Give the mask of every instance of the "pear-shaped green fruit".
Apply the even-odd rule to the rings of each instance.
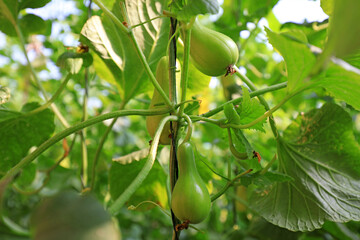
[[[159,60],[156,71],[156,79],[161,87],[163,89],[167,96],[169,96],[169,70],[168,72],[169,66],[168,57],[164,56]],[[163,115],[146,116],[146,122],[147,130],[152,139],[153,138],[161,120],[169,114],[161,114]],[[153,94],[151,101],[149,109],[163,108],[165,107],[165,103],[162,97],[158,91],[155,88]],[[171,142],[170,121],[164,127],[160,137],[159,143],[165,145],[169,145]],[[180,73],[178,70],[176,73],[176,79],[180,79]],[[179,68],[180,64],[177,64],[177,68]]]
[[[239,51],[237,46],[235,42],[229,37],[223,34],[216,31],[210,29],[200,24],[198,20],[196,19],[193,25],[191,33],[191,38],[190,55],[195,66],[203,73],[210,76],[218,76],[226,74],[228,67],[233,65],[237,62],[239,55]]]
[[[179,176],[172,193],[171,206],[174,213],[177,218],[183,221],[187,221],[194,224],[201,222],[208,216],[210,210],[211,204],[210,196],[205,184],[196,169],[194,153],[192,145],[188,142],[182,144],[178,147],[177,154],[179,166]]]

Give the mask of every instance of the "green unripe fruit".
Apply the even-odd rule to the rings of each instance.
[[[209,194],[205,184],[196,169],[194,153],[192,145],[189,143],[183,143],[178,147],[177,154],[179,166],[179,176],[172,193],[171,206],[176,217],[182,221],[196,224],[202,221],[208,216],[211,206],[211,202]]]
[[[168,57],[164,56],[159,60],[156,71],[156,79],[161,87],[169,98],[169,70],[168,72],[169,66]],[[169,114],[161,114],[163,115],[146,116],[146,122],[147,130],[152,139],[153,138],[161,120]],[[151,101],[149,109],[165,108],[165,103],[162,96],[160,94],[155,88],[153,94]],[[169,145],[171,142],[171,138],[169,135],[171,134],[170,129],[170,122],[167,122],[162,131],[160,138],[159,143],[165,145]],[[179,79],[180,77],[180,72],[176,72],[176,78]]]
[[[228,67],[234,65],[237,61],[239,56],[239,52],[238,48],[236,44],[230,37],[201,25],[196,18],[193,25],[191,33],[191,39],[190,54],[193,62],[196,67],[203,73],[210,76],[218,76],[226,74]]]

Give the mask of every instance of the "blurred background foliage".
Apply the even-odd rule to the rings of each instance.
[[[286,69],[281,57],[269,44],[265,35],[264,26],[274,31],[300,31],[310,44],[322,48],[326,40],[328,20],[295,22],[280,22],[273,10],[278,1],[225,0],[221,4],[221,13],[215,16],[203,16],[202,21],[210,27],[231,37],[239,46],[240,56],[237,66],[260,88],[286,81]],[[16,178],[12,186],[4,193],[2,213],[4,217],[0,223],[0,240],[30,239],[28,230],[31,212],[41,199],[67,189],[74,189],[78,192],[83,191],[80,177],[82,153],[82,143],[79,134],[65,138],[67,142],[59,142],[45,152],[32,163],[25,167],[20,177]],[[90,15],[100,15],[101,11],[93,4],[90,12],[89,1],[57,1],[40,1],[40,7],[23,4],[19,12],[19,25],[22,30],[29,58],[46,92],[53,94],[59,86],[67,72],[56,66],[57,58],[65,52],[77,48],[81,29]],[[339,223],[326,222],[322,228],[311,232],[292,232],[270,224],[246,208],[246,187],[237,186],[229,189],[226,194],[213,203],[210,215],[206,220],[196,226],[199,230],[189,229],[181,233],[181,239],[301,239],[305,240],[336,239],[360,239],[360,226],[359,222]],[[145,118],[140,116],[118,118],[104,145],[96,172],[96,181],[94,193],[99,202],[104,206],[121,192],[131,179],[119,178],[117,163],[112,163],[112,159],[149,147],[150,138],[146,131]],[[23,105],[29,102],[44,103],[44,98],[34,82],[21,49],[21,44],[14,31],[0,15],[0,74],[1,100],[9,99],[0,108],[19,111]],[[109,80],[99,76],[92,64],[87,71],[81,71],[72,77],[65,89],[55,102],[60,111],[71,125],[82,121],[86,79],[88,86],[87,113],[89,117],[118,110],[121,100],[118,86],[111,84]],[[229,150],[226,130],[201,122],[196,124],[192,139],[197,147],[198,170],[206,182],[211,193],[217,192],[226,182],[213,173],[205,166],[204,161],[219,174],[227,175],[227,162],[232,161],[233,174],[241,172],[241,167],[232,156]],[[172,234],[171,218],[158,207],[149,203],[145,203],[135,210],[123,208],[116,218],[123,239],[168,239]],[[336,102],[345,108],[352,117],[356,139],[360,144],[360,114],[350,106],[336,100],[320,89],[306,91],[293,98],[273,115],[281,133],[301,113],[320,106],[327,102]],[[169,148],[165,146],[159,149],[158,161],[144,184],[128,202],[127,206],[136,205],[146,200],[154,201],[169,212],[168,198],[166,194]],[[225,78],[216,78],[208,79],[209,87],[198,86],[193,82],[195,97],[202,100],[201,107],[193,113],[203,113],[231,99],[241,95],[241,80],[232,75]],[[244,132],[256,151],[261,154],[263,167],[271,160],[276,152],[276,143],[269,127],[266,123],[265,132],[246,130]],[[111,120],[87,128],[86,133],[87,152],[90,167],[94,158],[99,141],[106,131]],[[150,89],[128,101],[126,108],[131,109],[148,109],[152,90]],[[286,94],[285,89],[265,94],[265,98],[271,106],[276,105]],[[70,146],[69,155],[64,158],[56,168],[50,169],[64,156],[64,144]],[[135,172],[141,167],[141,162],[133,162],[126,167]],[[55,118],[55,133],[63,130],[64,126]],[[95,63],[99,61],[97,55],[90,51]],[[114,1],[103,1],[110,9]],[[354,65],[359,64],[359,59],[355,57]],[[92,176],[91,167],[87,175]],[[194,74],[193,78],[202,78]],[[0,168],[0,175],[5,173]],[[179,45],[180,57],[182,49]],[[225,117],[220,113],[218,117]],[[276,169],[276,162],[272,168]]]

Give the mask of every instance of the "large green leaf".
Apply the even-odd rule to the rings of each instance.
[[[278,139],[279,171],[293,178],[293,181],[274,184],[253,194],[250,202],[253,208],[268,221],[276,225],[295,231],[310,231],[321,227],[325,220],[344,222],[352,220],[360,220],[360,182],[359,178],[360,170],[360,148],[353,135],[351,117],[338,105],[327,103],[320,109],[313,110],[305,114],[301,114],[286,130],[283,137]]]
[[[102,59],[113,75],[110,79],[115,78],[120,87],[119,91],[123,99],[127,100],[138,94],[148,91],[151,86],[142,64],[136,52],[134,45],[127,34],[121,31],[106,14],[101,18],[95,15],[87,21],[81,32],[81,40],[91,47]],[[165,54],[168,37],[169,21],[165,18],[160,18],[139,26],[133,29],[135,37],[153,72],[155,71],[156,65],[159,59]],[[129,25],[135,25],[160,15],[165,6],[166,1],[152,1],[150,4],[144,0],[139,2],[129,1],[125,1],[126,7],[130,20]],[[119,7],[119,1],[114,6],[113,12],[122,20]]]
[[[313,86],[319,86],[323,87],[334,97],[345,101],[352,106],[358,110],[360,110],[360,70],[351,66],[347,66],[347,69],[344,68],[347,64],[343,62],[342,65],[331,63],[328,69],[324,72],[318,76],[318,78],[312,80],[313,82]]]
[[[159,203],[162,207],[166,208],[168,205],[168,201],[166,189],[166,175],[164,171],[158,162],[155,162],[149,174],[144,181],[140,187],[135,192],[127,203],[129,205],[136,205],[143,201],[153,201]],[[146,158],[135,161],[121,162],[123,163],[113,162],[110,170],[109,177],[110,192],[112,199],[118,198],[134,179],[143,167],[146,161]]]
[[[50,137],[55,128],[54,121],[54,114],[48,109],[32,115],[26,115],[26,113],[40,106],[38,103],[29,103],[24,105],[21,112],[16,112],[0,109],[0,157],[1,155],[0,164],[1,172],[5,172],[21,160],[32,146],[37,146]]]
[[[284,33],[278,34],[266,29],[267,34],[270,42],[274,48],[278,50],[283,57],[285,61],[287,70],[288,80],[288,92],[292,92],[299,88],[304,84],[304,80],[308,75],[316,61],[314,54],[310,50],[307,45],[300,41],[306,41],[306,35],[301,36],[300,32],[296,32],[296,37],[294,37],[294,32]],[[292,41],[296,38],[299,41]]]

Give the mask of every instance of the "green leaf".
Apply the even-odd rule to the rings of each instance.
[[[211,77],[200,72],[190,61],[189,64],[188,82],[187,91],[187,95],[189,96],[204,95],[204,91],[208,88],[211,78]]]
[[[16,24],[18,13],[18,1],[10,0],[0,0],[0,30],[6,34],[10,36],[16,36],[16,32],[14,27]]]
[[[47,29],[47,25],[45,21],[40,17],[32,14],[27,14],[21,18],[18,23],[21,29],[22,29],[22,33],[27,36],[27,35],[36,34],[41,34],[45,35]]]
[[[246,10],[246,11],[249,16],[254,15],[252,16],[262,17],[266,16],[266,15],[276,4],[279,0],[270,0],[266,1],[256,0],[257,1],[251,0],[243,0],[242,5],[243,11]]]
[[[359,12],[360,6],[360,1],[356,0],[334,0],[334,9],[330,21],[328,40],[324,53],[326,56],[333,55],[338,57],[342,57],[352,53],[360,49],[360,25],[358,24],[360,21],[360,16]]]
[[[136,50],[128,35],[120,30],[106,14],[101,18],[95,15],[86,22],[81,32],[81,41],[90,46],[102,59],[113,75],[111,79],[115,78],[120,87],[119,91],[123,99],[128,100],[134,96],[151,90],[151,84],[140,60],[136,52]],[[133,29],[135,37],[150,66],[151,70],[155,73],[156,64],[166,51],[166,47],[168,39],[169,19],[165,18],[156,19],[146,24],[137,27]],[[129,25],[135,25],[154,17],[161,15],[162,11],[166,5],[166,1],[148,3],[144,0],[134,4],[130,1],[125,1],[126,7],[130,20]],[[119,4],[115,4],[113,10],[114,14],[118,16],[121,21],[123,21],[120,13]]]
[[[320,5],[323,10],[326,14],[330,16],[332,15],[334,10],[334,6],[335,0],[321,0],[320,3]]]
[[[44,6],[52,0],[21,0],[20,2],[19,9],[32,8],[32,9],[36,8],[40,8]]]
[[[243,99],[237,110],[239,114],[240,118],[240,122],[242,125],[247,124],[251,122],[261,116],[265,113],[265,109],[263,105],[260,104],[258,100],[254,98],[250,98],[250,96],[249,92],[246,88],[242,88],[243,90]],[[263,125],[264,124],[266,120],[262,120],[253,126],[248,129],[253,129],[258,130],[264,132]]]
[[[61,68],[66,69],[69,73],[74,74],[75,74],[79,73],[82,67],[87,67],[91,65],[93,61],[91,54],[87,53],[65,52],[59,56],[56,64]]]
[[[228,103],[224,105],[224,113],[227,119],[227,122],[233,124],[240,124],[241,120],[239,115],[235,109],[233,104],[232,103]]]
[[[16,0],[0,0],[0,16],[1,16],[8,20],[13,26],[16,24],[16,20],[18,15],[18,1]]]
[[[235,133],[231,135],[235,136],[233,138],[233,140],[235,144],[235,148],[240,152],[246,152],[249,158],[252,158],[254,149],[251,145],[250,143],[245,136],[242,130],[238,129],[232,128],[232,132]],[[257,160],[256,161],[257,163]]]
[[[174,1],[173,5],[176,6],[182,6],[177,8],[177,19],[181,21],[189,21],[191,18],[196,16],[200,14],[206,14],[208,13],[213,14],[217,14],[219,11],[219,4],[217,0],[191,0],[184,2],[186,1],[177,0],[179,1]]]
[[[248,231],[250,232],[253,237],[256,237],[256,239],[267,240],[278,240],[282,239],[291,240],[301,240],[299,239],[306,240],[311,240],[307,238],[301,238],[302,233],[300,232],[294,232],[274,225],[263,219],[264,218],[257,217],[252,220],[249,227]]]
[[[30,115],[24,114],[40,106],[38,103],[29,103],[24,105],[21,112],[16,112],[0,109],[0,157],[1,155],[0,166],[1,172],[5,172],[20,161],[28,152],[29,149],[33,146],[38,146],[43,142],[48,139],[55,129],[54,120],[54,115],[49,108],[38,113]]]
[[[355,67],[360,69],[360,48],[358,51],[353,53],[354,54],[347,55],[347,56],[343,58],[346,62],[354,66]]]
[[[323,87],[333,96],[338,99],[346,101],[349,105],[353,106],[355,109],[360,110],[360,70],[352,67],[343,62],[342,61],[341,65],[331,63],[327,70],[321,74],[317,78],[310,80],[314,82],[312,86],[318,86]],[[347,69],[343,68],[347,66]]]
[[[284,138],[278,138],[279,171],[292,177],[294,181],[275,184],[259,191],[252,195],[251,204],[256,211],[269,222],[293,231],[311,231],[322,226],[325,220],[339,222],[356,221],[360,220],[360,183],[359,179],[360,169],[360,148],[354,137],[351,117],[340,107],[334,104],[327,103],[320,109],[316,109],[301,115],[284,131]]]
[[[153,166],[148,175],[142,184],[135,192],[131,197],[127,203],[128,207],[130,204],[135,206],[141,202],[147,200],[159,203],[159,205],[165,208],[168,206],[168,201],[166,189],[166,175],[164,171],[158,162],[155,162]],[[109,177],[110,190],[111,198],[114,199],[118,198],[134,179],[143,167],[147,159],[142,159],[139,161],[133,161],[130,163],[122,164],[115,162],[113,162],[110,170]],[[151,208],[155,206],[152,205],[146,205]]]
[[[323,226],[323,229],[330,233],[331,235],[337,239],[346,240],[360,240],[360,238],[359,234],[356,233],[347,228],[345,224],[341,223],[337,223],[328,221],[326,221]]]
[[[299,39],[294,37],[295,35],[299,36],[298,32],[294,34],[294,32],[283,33],[279,34],[266,29],[270,44],[276,49],[280,52],[284,59],[286,64],[288,79],[288,84],[287,89],[290,93],[298,89],[303,86],[304,80],[308,75],[316,61],[315,57],[306,44],[304,44],[304,38]],[[306,35],[302,35],[303,38]],[[298,41],[293,41],[296,39]]]
[[[32,163],[29,164],[29,165],[24,168],[20,175],[20,177],[16,178],[16,183],[21,187],[27,187],[32,183],[35,178],[36,174],[36,164]]]

